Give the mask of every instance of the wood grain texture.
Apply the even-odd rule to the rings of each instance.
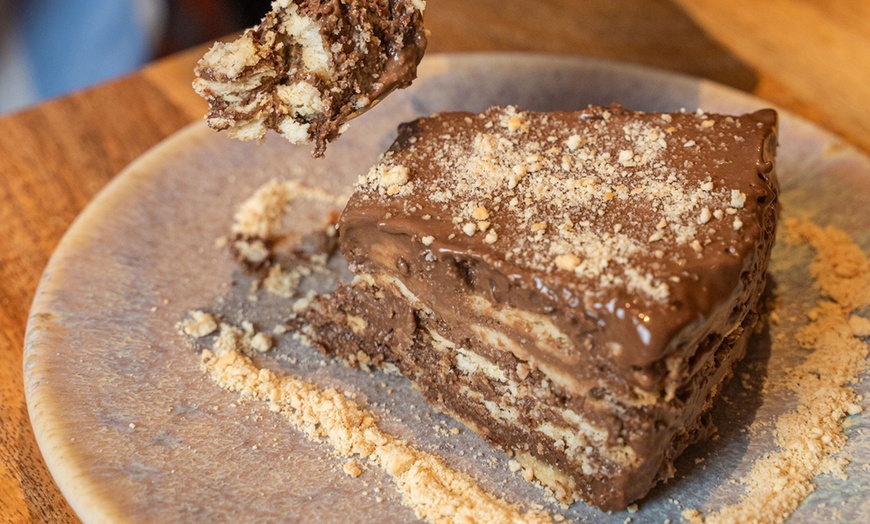
[[[797,111],[827,128],[842,135],[865,150],[870,150],[870,106],[867,102],[870,92],[870,2],[842,0],[771,0],[767,1],[737,0],[726,2],[714,0],[676,0],[680,5],[708,32],[749,66],[761,71],[772,80],[755,93],[790,108],[796,100],[799,106],[811,108],[809,112]]]
[[[706,35],[704,31],[676,5],[668,0],[621,0],[599,1],[553,0],[535,3],[534,9],[526,2],[495,0],[456,1],[434,0],[429,2],[426,15],[426,25],[431,29],[430,50],[437,52],[461,49],[495,51],[528,51],[573,54],[632,62],[708,78],[748,91],[753,89],[757,81],[754,72],[732,56],[726,49]]]
[[[428,0],[427,25],[431,31],[430,52],[513,50],[573,54],[633,62],[704,77],[756,94],[838,132],[856,144],[870,151],[870,15],[870,3],[860,0],[809,1],[689,0],[536,0]],[[93,196],[123,167],[167,135],[202,116],[206,105],[190,90],[193,64],[206,48],[202,47],[161,60],[126,78],[44,104],[25,112],[0,118],[0,376],[0,522],[65,522],[77,520],[52,481],[35,444],[26,411],[21,375],[22,347],[27,314],[41,271],[64,231]]]
[[[0,522],[64,522],[76,520],[74,514],[53,483],[36,445],[28,417],[23,393],[22,368],[22,346],[28,310],[41,272],[59,239],[76,216],[101,188],[122,168],[153,145],[191,120],[158,89],[149,86],[138,75],[128,78],[20,113],[0,120],[0,280],[0,414]]]

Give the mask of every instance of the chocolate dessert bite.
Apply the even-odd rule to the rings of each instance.
[[[335,140],[343,131],[348,120],[368,109],[396,88],[408,87],[416,76],[416,69],[425,51],[426,36],[421,19],[426,0],[361,0],[348,2],[335,0],[276,0],[259,25],[246,31],[237,40],[227,43],[217,42],[196,65],[194,89],[209,102],[208,126],[243,140],[261,139],[270,128],[294,144],[315,143],[314,156],[322,156],[328,142]]]
[[[674,474],[673,461],[686,447],[711,432],[707,415],[717,392],[743,354],[756,321],[778,214],[775,171],[776,115],[771,109],[736,117],[698,113],[638,113],[614,105],[575,112],[538,113],[497,106],[482,114],[442,113],[403,125],[394,144],[360,181],[340,219],[340,246],[357,278],[317,301],[299,318],[306,335],[327,353],[335,354],[355,366],[396,369],[411,379],[431,404],[452,415],[515,458],[528,480],[537,479],[565,503],[582,500],[606,510],[622,509]]]

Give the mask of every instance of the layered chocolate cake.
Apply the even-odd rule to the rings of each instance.
[[[429,401],[513,455],[526,474],[547,486],[564,502],[582,500],[606,510],[624,508],[673,474],[673,458],[711,430],[706,415],[716,394],[744,352],[755,323],[778,214],[774,159],[777,115],[771,109],[734,117],[701,113],[636,113],[614,105],[575,112],[537,113],[510,107],[495,107],[482,114],[444,113],[403,125],[393,146],[360,182],[340,219],[340,246],[357,278],[330,296],[318,299],[301,317],[306,334],[319,346],[356,366],[396,369],[411,379]]]
[[[227,130],[230,136],[244,140],[261,139],[270,128],[295,144],[315,142],[314,156],[322,156],[327,143],[337,138],[348,120],[375,104],[392,90],[410,85],[426,46],[426,35],[421,21],[426,0],[276,0],[259,25],[246,31],[238,40],[228,43],[216,43],[197,64],[194,89],[209,102],[208,125],[219,130]]]

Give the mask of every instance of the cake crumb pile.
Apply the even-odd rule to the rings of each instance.
[[[262,186],[250,197],[241,204],[234,216],[232,231],[234,239],[230,247],[243,263],[256,266],[263,264],[272,254],[272,246],[281,236],[283,231],[282,222],[287,212],[288,206],[298,200],[304,199],[336,206],[342,208],[347,198],[334,196],[322,188],[308,187],[296,180],[282,181],[272,180]]]
[[[356,458],[383,469],[391,478],[407,506],[414,510],[419,518],[435,523],[481,523],[492,522],[515,523],[544,523],[553,521],[547,514],[536,512],[522,513],[513,505],[485,491],[469,476],[449,467],[436,455],[417,449],[411,443],[380,430],[375,416],[335,389],[322,390],[313,384],[291,376],[277,374],[255,365],[249,357],[254,339],[247,331],[221,322],[220,332],[211,348],[201,352],[202,366],[212,380],[225,389],[239,394],[246,399],[268,402],[271,411],[283,414],[293,425],[310,439],[326,441],[337,455],[351,459],[343,469],[351,477],[358,477],[363,472]]]
[[[719,523],[784,522],[816,487],[812,480],[818,475],[827,473],[845,479],[849,458],[841,453],[847,440],[843,425],[845,417],[862,413],[861,399],[852,387],[866,368],[869,345],[860,338],[870,334],[866,329],[868,319],[856,315],[853,311],[870,306],[870,260],[845,232],[830,227],[824,228],[805,220],[790,219],[786,223],[787,241],[808,243],[817,254],[809,270],[822,297],[807,313],[809,322],[797,332],[797,343],[809,352],[803,363],[788,372],[781,386],[795,393],[798,408],[777,417],[774,428],[778,449],[767,453],[754,462],[750,471],[741,481],[747,491],[739,502],[706,515],[697,510],[685,510],[682,517],[691,522]]]

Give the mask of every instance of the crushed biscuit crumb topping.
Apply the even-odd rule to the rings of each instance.
[[[661,245],[662,259],[680,265],[688,257],[701,257],[712,243],[728,244],[739,241],[732,231],[741,229],[751,216],[742,214],[725,224],[719,223],[726,208],[735,213],[745,207],[747,195],[739,189],[729,187],[728,180],[696,179],[706,168],[695,165],[695,154],[684,150],[715,150],[710,131],[697,136],[699,129],[712,127],[710,116],[683,115],[641,119],[617,119],[612,111],[591,108],[576,122],[542,113],[525,112],[511,106],[452,121],[447,114],[419,121],[420,129],[397,150],[390,150],[357,186],[363,198],[403,204],[402,213],[445,217],[453,228],[449,238],[434,237],[433,241],[467,238],[501,251],[510,262],[530,271],[549,273],[571,271],[600,289],[619,286],[646,294],[652,300],[668,300],[669,286],[647,266],[649,242]],[[697,137],[688,141],[679,131],[685,128]],[[733,129],[733,124],[722,123],[717,130]]]

